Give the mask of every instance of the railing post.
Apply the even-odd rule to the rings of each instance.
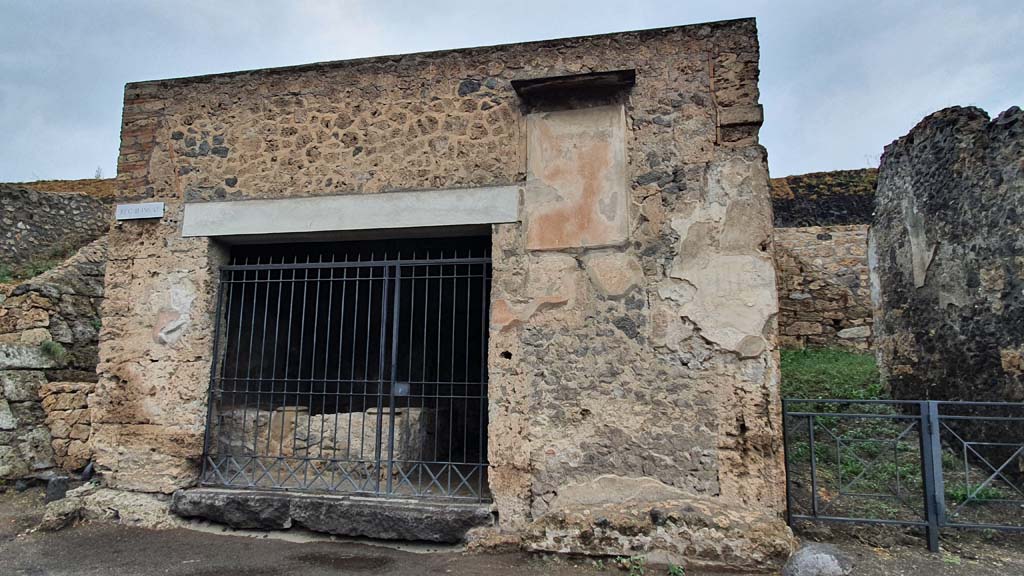
[[[789,455],[790,444],[789,429],[787,423],[789,406],[786,398],[782,398],[782,418],[783,440],[784,470],[785,472],[786,520],[788,526],[792,526],[792,501],[790,477],[791,472],[790,467],[790,453]]]
[[[922,458],[922,475],[924,490],[924,498],[927,526],[928,547],[931,552],[939,552],[939,531],[944,521],[944,483],[942,475],[942,458],[938,409],[938,403],[934,401],[921,401],[919,405],[920,421],[920,442]]]

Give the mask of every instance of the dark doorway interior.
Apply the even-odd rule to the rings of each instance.
[[[218,328],[203,479],[206,484],[369,494],[486,499],[487,370],[486,365],[490,277],[490,237],[464,237],[297,244],[236,246],[221,273]]]

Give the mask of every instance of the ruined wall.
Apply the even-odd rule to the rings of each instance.
[[[3,287],[0,291],[0,446],[0,480],[44,475],[59,467],[67,471],[79,470],[89,461],[91,454],[88,444],[90,419],[85,401],[96,377],[95,372],[106,250],[105,238],[88,245],[59,267],[20,284]]]
[[[490,361],[490,481],[501,528],[545,550],[632,554],[647,551],[752,566],[785,556],[791,543],[784,523],[775,328],[776,304],[766,154],[758,144],[758,50],[753,20],[516,45],[373,59],[127,85],[118,176],[139,197],[167,202],[167,215],[159,221],[122,222],[112,228],[98,386],[90,401],[97,463],[111,487],[166,493],[195,483],[202,446],[211,350],[215,269],[225,256],[221,247],[205,238],[181,238],[181,209],[185,201],[285,197],[523,183],[522,223],[495,225]],[[565,110],[533,110],[519,100],[510,80],[634,68],[638,80],[627,96]],[[553,143],[571,161],[549,163],[535,152]]]
[[[868,224],[871,220],[878,175],[878,169],[869,168],[856,170],[841,170],[794,175],[771,179],[771,187],[775,226],[784,228]]]
[[[953,107],[931,114],[904,136],[886,147],[880,170],[875,219],[870,239],[877,354],[883,377],[896,397],[965,400],[1024,401],[1024,203],[1024,111],[1012,107],[993,120],[981,109]]]
[[[0,184],[0,268],[5,268],[7,272],[17,274],[24,268],[39,267],[61,261],[81,247],[104,234],[108,228],[112,209],[101,201],[89,195],[74,193],[48,193],[18,186]]]
[[[35,190],[40,192],[82,194],[110,203],[114,202],[122,196],[118,182],[115,178],[102,179],[52,180],[42,180],[27,182],[9,183],[10,186]]]
[[[872,312],[867,254],[868,225],[848,225],[844,226],[821,226],[775,229],[775,250],[779,279],[779,342],[782,347],[835,346],[860,350],[870,349]]]

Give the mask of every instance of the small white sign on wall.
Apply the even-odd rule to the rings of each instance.
[[[150,203],[126,204],[121,204],[117,205],[115,215],[115,220],[127,220],[140,219],[163,218],[165,206],[164,202],[152,202]]]

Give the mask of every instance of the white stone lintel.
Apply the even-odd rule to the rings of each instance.
[[[255,235],[451,226],[463,226],[514,222],[519,219],[520,185],[470,188],[340,195],[295,198],[189,203],[185,205],[182,235],[187,237],[251,236]]]

